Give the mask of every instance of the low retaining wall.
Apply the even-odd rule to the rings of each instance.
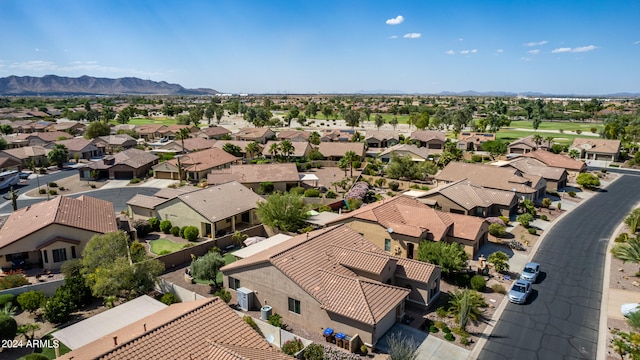
[[[189,290],[165,280],[165,279],[160,278],[156,285],[156,290],[164,294],[168,293],[172,293],[179,298],[181,302],[186,302],[198,300],[205,299],[206,297]]]
[[[25,292],[32,291],[42,291],[45,295],[50,296],[54,295],[56,290],[57,289],[64,284],[65,280],[60,278],[59,280],[55,280],[47,281],[39,283],[27,285],[15,288],[7,289],[0,291],[0,295],[8,294],[12,294],[16,296]]]

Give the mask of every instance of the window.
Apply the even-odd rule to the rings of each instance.
[[[56,249],[52,250],[54,264],[56,262],[60,262],[65,261],[67,260],[66,249],[64,248],[60,249]]]
[[[385,251],[390,252],[391,250],[391,240],[389,239],[385,239],[384,248]]]
[[[300,306],[300,301],[295,299],[289,298],[288,299],[288,310],[297,314],[299,314],[301,313]]]
[[[43,251],[43,259],[44,263],[48,263],[48,253],[46,249],[44,250]]]
[[[232,289],[236,290],[241,287],[240,282],[240,280],[229,276],[228,280],[229,282],[229,288]]]
[[[28,252],[23,252],[21,253],[7,254],[6,256],[6,260],[9,261],[17,261],[29,259]]]
[[[75,259],[76,257],[76,248],[77,247],[73,246],[71,248],[71,257]]]

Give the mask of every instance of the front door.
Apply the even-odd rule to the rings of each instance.
[[[414,258],[414,244],[412,243],[407,243],[407,258],[412,259]]]

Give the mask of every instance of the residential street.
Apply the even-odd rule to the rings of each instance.
[[[636,176],[625,175],[608,186],[604,192],[595,196],[568,214],[551,229],[532,260],[541,264],[542,273],[538,284],[534,284],[534,291],[528,304],[522,305],[508,304],[477,359],[595,359],[597,351],[605,256],[608,241],[615,228],[640,200],[640,179]]]

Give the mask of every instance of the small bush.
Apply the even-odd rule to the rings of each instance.
[[[455,341],[455,339],[454,335],[450,333],[446,333],[444,337],[446,340],[451,342]]]
[[[532,227],[528,228],[528,230],[529,234],[534,235],[538,234],[537,233],[537,229]]]
[[[172,226],[170,229],[170,233],[175,236],[179,236],[181,228],[177,226]]]
[[[448,316],[448,312],[444,306],[443,306],[436,309],[436,315],[441,318],[444,318]]]
[[[90,187],[90,188],[95,189],[96,187],[96,185],[95,184],[91,184]]]
[[[618,243],[622,243],[627,242],[629,238],[629,234],[627,233],[621,233],[620,235],[615,238],[614,242]]]
[[[50,188],[54,188],[58,187],[57,183],[53,182],[49,182],[48,185]]]
[[[223,288],[221,288],[221,289],[214,293],[214,295],[218,297],[228,304],[230,302],[231,298],[231,294],[227,289]]]
[[[257,325],[254,320],[253,317],[246,315],[247,316],[243,316],[243,320],[250,326],[255,330],[259,329],[258,328]]]
[[[4,295],[0,295],[0,308],[4,307],[6,303],[14,303],[15,297],[13,294],[2,294]]]
[[[474,275],[471,279],[470,284],[472,289],[478,291],[482,291],[485,289],[486,285],[486,281],[484,277],[480,275]]]
[[[304,194],[305,191],[304,187],[297,186],[299,187],[294,187],[289,190],[289,193],[296,194],[296,195],[300,195]]]
[[[330,190],[325,194],[325,198],[332,199],[333,199],[337,198],[338,194],[332,190]]]
[[[430,325],[429,330],[430,333],[438,333],[439,331],[439,329],[434,325]]]
[[[284,328],[285,326],[286,325],[282,322],[282,318],[280,314],[275,313],[268,317],[268,323],[273,326],[279,327],[280,328]]]
[[[198,239],[199,235],[199,231],[197,227],[193,226],[187,226],[183,231],[184,238],[189,241],[194,241]]]
[[[0,278],[0,290],[3,290],[22,286],[30,283],[24,275],[20,274],[13,274]]]
[[[151,229],[151,231],[159,231],[160,229],[160,221],[158,218],[152,217],[153,218],[149,218],[147,221]]]
[[[572,197],[576,197],[576,193],[573,191],[569,191],[567,194],[571,197],[574,198]]]
[[[32,313],[39,309],[39,308],[43,306],[46,301],[46,297],[42,291],[28,291],[17,296],[17,301],[18,303],[22,309],[22,310],[27,311]]]
[[[471,344],[471,341],[469,337],[467,336],[463,336],[460,338],[460,342],[463,346],[467,346]]]
[[[467,337],[471,335],[464,329],[460,327],[455,327],[451,329],[451,332],[457,335],[465,337],[465,336]]]
[[[12,340],[16,337],[18,327],[15,319],[9,315],[1,314],[0,317],[0,340]]]
[[[164,220],[160,222],[159,227],[159,228],[163,233],[168,234],[171,232],[172,224],[169,220]]]
[[[507,293],[505,287],[501,284],[493,284],[491,287],[492,290],[497,293],[503,294],[503,295]]]
[[[446,333],[451,333],[451,329],[448,326],[444,326],[442,329],[443,332]]]
[[[293,340],[288,340],[283,344],[281,349],[285,354],[289,355],[293,355],[302,350],[304,346],[303,345],[301,341],[301,340],[296,337],[295,336]]]
[[[169,250],[165,250],[161,251],[158,255],[160,256],[169,254],[172,252]]]
[[[46,194],[46,189],[42,189],[43,188],[39,189],[38,193],[42,195]]]
[[[578,129],[576,130],[575,131],[576,134],[581,134],[582,132],[582,130]]]
[[[319,344],[313,343],[306,347],[303,353],[304,359],[307,360],[323,360],[325,351],[323,346]]]
[[[503,237],[505,236],[507,232],[505,227],[497,223],[493,223],[489,225],[489,233],[494,236],[499,237]]]
[[[180,302],[180,300],[175,294],[171,293],[166,293],[164,294],[163,294],[160,300],[163,304],[169,305]]]
[[[442,329],[446,328],[447,326],[445,322],[441,321],[435,321],[434,324],[437,328]]]
[[[273,193],[274,189],[274,184],[271,182],[262,182],[263,183],[260,183],[258,188],[256,193],[264,195]]]
[[[509,224],[510,219],[508,217],[504,216],[499,216],[497,217],[503,221],[505,225]]]
[[[141,179],[137,178],[134,178],[130,180],[130,184],[136,184],[141,182]]]
[[[545,198],[547,197],[543,198],[541,202],[541,206],[545,208],[549,208],[551,206],[552,202],[553,201],[549,198]]]
[[[540,218],[542,220],[547,221],[548,219],[547,215],[540,215],[539,219]]]
[[[56,195],[58,194],[57,190],[51,189],[49,191],[50,196],[51,195]]]
[[[475,163],[482,162],[482,156],[480,155],[472,155],[471,160],[471,162]]]
[[[136,231],[139,238],[144,238],[149,234],[151,230],[151,225],[150,227],[148,220],[138,219],[133,222],[133,227]]]
[[[320,192],[318,189],[310,188],[311,189],[306,189],[304,192],[304,196],[307,197],[316,198],[320,196]]]
[[[530,222],[534,220],[534,216],[529,213],[524,213],[524,214],[517,216],[516,221],[518,221],[522,226],[527,227],[529,226]]]
[[[391,190],[394,191],[398,191],[400,184],[399,183],[395,181],[390,181],[388,185]]]
[[[59,186],[59,190],[64,191],[66,190],[65,187],[61,186],[60,188]]]

